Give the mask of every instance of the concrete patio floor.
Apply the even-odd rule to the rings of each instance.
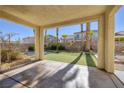
[[[115,70],[114,73],[121,81],[124,85],[124,71],[119,70]]]
[[[0,87],[3,88],[17,87],[20,88],[32,87],[35,88],[35,87],[40,88],[90,88],[88,87],[95,88],[111,88],[120,87],[124,87],[122,83],[112,74],[107,73],[94,67],[89,67],[81,65],[71,64],[59,62],[48,60],[44,60],[42,61],[36,62],[25,66],[11,71],[5,73],[0,75]]]

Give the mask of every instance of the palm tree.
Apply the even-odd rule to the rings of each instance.
[[[69,36],[65,34],[62,35],[62,36],[64,40],[64,43],[66,43],[66,38]]]
[[[59,44],[58,46],[59,42],[58,36],[59,28],[56,28],[56,36],[57,40],[56,44],[57,42],[56,50],[57,54],[59,51]]]
[[[47,29],[45,29],[45,41],[44,39],[45,44],[45,48],[46,48],[47,38]]]
[[[1,36],[2,36],[2,32],[0,30],[0,66],[1,64],[1,47],[2,49],[1,45],[2,41]]]
[[[47,40],[47,28],[45,31],[45,43]]]
[[[81,50],[85,50],[83,48],[84,44],[83,43],[83,24],[79,25],[81,26]]]
[[[90,51],[90,23],[87,23],[86,36],[86,47],[85,51],[88,52]]]
[[[92,39],[94,32],[92,29],[90,32],[90,48],[92,51]]]

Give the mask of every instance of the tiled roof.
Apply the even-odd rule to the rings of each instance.
[[[123,35],[124,35],[124,31],[119,31],[121,32],[117,32],[114,34]]]
[[[73,34],[79,34],[83,32],[81,32],[76,32]],[[97,32],[97,30],[92,30],[95,32]],[[84,34],[86,31],[83,31]]]

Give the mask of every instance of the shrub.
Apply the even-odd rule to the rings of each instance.
[[[114,41],[124,41],[124,37],[118,37],[114,39],[116,40]]]
[[[49,47],[46,49],[55,50],[57,49],[57,44],[52,44],[49,49]],[[59,50],[65,50],[65,46],[61,44],[59,44],[58,47]]]
[[[49,47],[45,44],[44,47],[45,50]]]
[[[65,46],[61,45],[59,45],[59,50],[65,50]]]
[[[7,56],[8,50],[1,50],[1,61],[4,62],[7,60]]]
[[[8,55],[11,61],[18,59],[20,57],[20,53],[16,51],[8,50],[2,50],[1,53],[1,61],[3,62],[7,62],[8,60]]]
[[[50,50],[51,48],[51,46],[45,45],[44,48],[46,50]]]
[[[57,46],[57,44],[52,44],[50,48],[52,50],[56,50]]]
[[[28,47],[28,51],[34,51],[35,49],[34,50],[34,45]]]
[[[16,51],[12,51],[10,54],[11,58],[11,60],[14,60],[19,59],[21,54],[20,53]]]

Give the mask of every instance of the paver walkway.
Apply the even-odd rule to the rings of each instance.
[[[71,64],[59,62],[47,60],[43,60],[43,61],[36,62],[26,66],[10,71],[0,75],[0,86],[1,88],[5,87],[9,88],[10,87],[31,87],[36,88],[34,87],[41,88],[82,88],[89,87],[93,88],[100,87],[104,88],[104,87],[108,88],[113,87],[118,87],[118,85],[120,85],[120,87],[124,87],[122,84],[121,86],[120,83],[120,82],[116,80],[116,83],[114,80],[116,79],[112,79],[113,75],[111,74],[109,74],[103,71],[93,67],[89,67],[81,65]]]

